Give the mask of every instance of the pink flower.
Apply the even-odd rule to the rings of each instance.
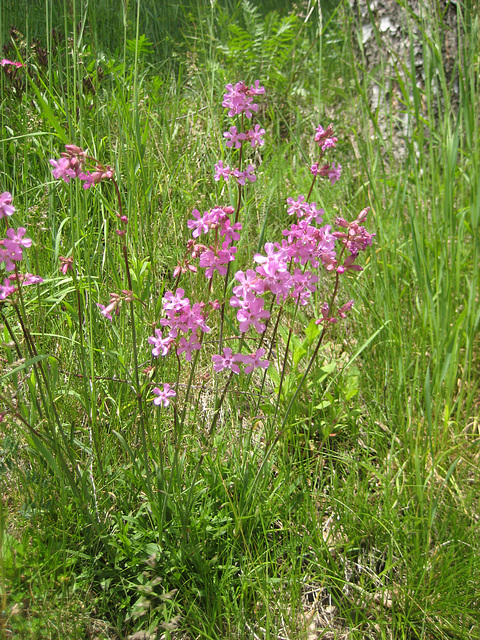
[[[68,270],[73,270],[73,257],[71,256],[67,258],[60,256],[59,257],[61,264],[60,270],[65,276]]]
[[[105,306],[99,303],[97,303],[97,306],[100,310],[102,315],[109,320],[112,321],[113,319],[109,309],[109,307],[105,307]]]
[[[211,216],[209,212],[204,212],[203,217],[198,210],[195,209],[191,212],[194,218],[187,221],[188,228],[193,230],[191,235],[195,238],[199,237],[202,233],[206,234],[209,231],[211,223]]]
[[[148,337],[148,343],[154,345],[154,347],[152,350],[152,355],[155,357],[161,356],[165,356],[168,354],[170,347],[174,340],[169,335],[167,338],[163,338],[162,333],[160,329],[155,329],[155,336]]]
[[[248,366],[245,369],[245,374],[249,374],[256,368],[268,369],[270,362],[267,360],[261,360],[262,356],[266,353],[264,348],[260,348],[253,354],[247,355],[239,355],[239,360]]]
[[[9,192],[5,192],[0,195],[0,220],[5,216],[11,216],[14,212],[16,208],[12,206],[12,196]]]
[[[230,299],[230,305],[234,307],[238,307],[237,315],[237,319],[239,322],[239,328],[242,333],[248,332],[250,325],[253,325],[258,333],[264,332],[266,327],[260,320],[270,318],[270,312],[264,309],[263,310],[264,302],[263,298],[256,297],[254,293],[249,292],[242,301],[234,296]]]
[[[229,347],[225,347],[223,351],[223,355],[216,355],[212,356],[212,360],[214,364],[213,367],[216,372],[219,372],[225,369],[228,369],[237,374],[241,372],[237,362],[241,361],[242,356],[239,354],[232,355],[232,351]]]
[[[228,132],[224,132],[223,136],[227,139],[226,146],[230,148],[234,146],[237,149],[241,148],[242,142],[246,140],[246,133],[238,133],[236,126],[231,126]]]
[[[75,178],[77,174],[71,167],[69,158],[61,157],[58,161],[53,159],[48,160],[54,168],[52,172],[54,178],[58,179],[62,178],[66,183],[69,183],[71,178]]]
[[[173,389],[169,383],[165,383],[162,391],[158,387],[154,387],[153,392],[157,397],[153,399],[154,404],[165,407],[169,406],[170,402],[170,398],[176,397],[176,393]]]
[[[287,200],[287,205],[290,205],[286,212],[290,215],[296,214],[298,218],[301,218],[309,208],[309,204],[305,201],[305,197],[301,195],[296,202],[290,196]]]
[[[0,301],[2,301],[6,300],[9,295],[16,291],[16,288],[11,282],[8,278],[5,278],[3,284],[4,285],[0,285]]]
[[[231,172],[237,179],[238,184],[245,185],[246,179],[253,183],[258,179],[253,173],[254,169],[253,165],[249,164],[246,170],[242,172],[236,169]]]
[[[27,229],[20,227],[17,232],[12,228],[7,229],[7,237],[0,242],[5,248],[5,250],[0,250],[0,262],[6,262],[6,270],[10,271],[14,269],[13,261],[21,261],[23,258],[22,248],[27,248],[31,246],[33,240],[23,237]]]
[[[225,236],[225,240],[229,245],[233,239],[233,241],[238,241],[240,238],[240,234],[238,233],[242,228],[242,223],[238,222],[232,225],[230,219],[227,219],[221,227],[220,231],[220,235]]]
[[[180,339],[179,345],[177,349],[177,354],[179,355],[185,351],[186,360],[190,362],[192,359],[192,350],[201,350],[201,345],[198,340],[196,335],[192,334],[187,342],[185,336]]]
[[[321,309],[322,317],[322,318],[315,321],[315,324],[320,324],[323,322],[336,323],[337,319],[334,317],[330,315],[330,309],[328,303],[324,303],[324,304]]]
[[[228,269],[223,265],[225,265],[234,260],[237,247],[228,247],[228,245],[225,241],[222,245],[222,249],[215,254],[212,249],[205,251],[200,257],[199,266],[202,268],[206,268],[205,275],[208,278],[212,278],[215,270],[217,270],[220,275],[226,275]]]
[[[335,168],[335,163],[332,163],[331,168],[328,173],[328,177],[330,180],[332,185],[333,185],[340,179],[342,171],[342,168],[339,162],[337,168]]]
[[[92,173],[88,171],[79,173],[78,178],[84,182],[83,189],[89,189],[93,184],[97,184],[105,179],[110,179],[114,176],[114,171],[111,167],[107,165],[105,169],[99,165],[96,171],[92,172]]]
[[[346,313],[351,310],[354,304],[354,300],[350,300],[342,306],[339,310],[339,315],[342,319],[346,317]]]
[[[262,137],[265,133],[264,129],[260,128],[260,125],[256,124],[254,129],[249,131],[245,134],[243,134],[248,141],[250,141],[252,149],[256,146],[260,146],[264,145],[264,141]]]
[[[225,168],[223,165],[223,161],[219,161],[215,166],[215,170],[214,181],[218,181],[223,177],[226,182],[229,178],[231,173],[230,169],[228,165]]]

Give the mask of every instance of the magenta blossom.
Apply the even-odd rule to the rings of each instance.
[[[173,389],[169,383],[165,383],[162,391],[158,387],[154,387],[153,392],[157,397],[153,399],[154,405],[166,407],[170,404],[170,398],[176,397],[176,393]]]
[[[71,168],[70,160],[62,156],[58,161],[54,159],[50,159],[49,162],[54,168],[52,172],[54,178],[58,179],[62,178],[66,183],[69,183],[71,178],[75,178],[77,174],[75,170]]]

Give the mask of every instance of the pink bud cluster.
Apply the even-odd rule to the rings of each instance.
[[[52,172],[54,179],[62,179],[68,184],[72,178],[78,178],[84,182],[83,189],[89,189],[93,184],[97,184],[103,180],[113,178],[114,172],[113,168],[108,165],[105,167],[95,161],[95,169],[91,172],[85,169],[87,160],[94,160],[87,156],[85,151],[81,148],[75,145],[66,145],[65,152],[61,152],[61,156],[58,160],[50,159],[49,161],[53,168]]]
[[[121,303],[124,302],[130,303],[134,298],[133,293],[134,292],[126,290],[122,290],[121,295],[116,293],[111,293],[109,302],[107,306],[97,303],[97,306],[100,310],[102,315],[109,320],[112,321],[112,313],[118,316],[120,312]],[[65,270],[65,273],[68,269],[68,266]]]
[[[0,66],[4,67],[7,66],[12,66],[18,68],[20,68],[24,66],[21,62],[15,61],[11,61],[7,59],[3,59],[1,60],[0,61]]]

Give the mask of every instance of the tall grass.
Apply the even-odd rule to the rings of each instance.
[[[479,109],[479,21],[458,3],[458,105],[440,58],[442,17],[430,3],[407,19],[420,28],[425,86],[418,88],[413,60],[398,62],[401,112],[409,121],[405,158],[398,161],[392,141],[379,139],[378,114],[370,109],[368,81],[355,48],[354,17],[347,5],[289,16],[287,4],[272,14],[250,3],[108,3],[52,2],[1,5],[0,31],[6,44],[11,23],[21,32],[6,57],[20,56],[29,66],[30,80],[2,73],[0,190],[14,194],[17,218],[35,241],[28,268],[47,279],[26,301],[34,341],[41,353],[51,395],[42,400],[31,357],[21,340],[21,361],[6,326],[18,324],[7,306],[2,306],[2,392],[19,410],[0,424],[0,585],[2,596],[1,638],[124,638],[141,630],[147,637],[186,638],[479,638],[478,455],[478,399]],[[337,191],[317,191],[317,204],[344,216],[371,205],[378,235],[365,271],[349,283],[356,305],[345,334],[339,329],[320,354],[312,384],[272,454],[265,456],[277,432],[263,407],[247,418],[252,389],[247,386],[230,395],[212,443],[206,436],[215,404],[215,388],[202,376],[195,379],[182,433],[172,415],[146,410],[143,431],[137,413],[130,318],[125,314],[108,327],[94,305],[124,287],[120,245],[112,241],[116,213],[111,185],[101,185],[93,195],[74,183],[67,189],[52,180],[48,163],[66,142],[78,144],[117,170],[128,218],[133,289],[140,300],[135,319],[144,328],[158,319],[162,292],[169,288],[187,236],[185,220],[192,209],[216,205],[221,193],[210,176],[221,149],[224,124],[219,104],[225,83],[260,77],[270,92],[262,117],[271,138],[262,151],[262,187],[244,206],[248,249],[257,250],[285,225],[285,198],[308,191],[309,140],[319,121],[335,120],[344,175]],[[58,273],[58,257],[71,251],[79,270],[75,280]],[[139,333],[140,370],[152,364],[145,331]],[[155,360],[157,380],[176,375],[172,366]],[[311,347],[300,339],[291,346],[296,358]],[[47,49],[46,65],[32,45],[33,36]]]

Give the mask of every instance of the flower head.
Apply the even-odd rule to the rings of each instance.
[[[154,398],[153,401],[157,406],[161,406],[166,407],[170,404],[170,398],[176,397],[176,393],[173,389],[169,383],[165,383],[162,391],[157,387],[153,388],[153,392],[157,397]]]

